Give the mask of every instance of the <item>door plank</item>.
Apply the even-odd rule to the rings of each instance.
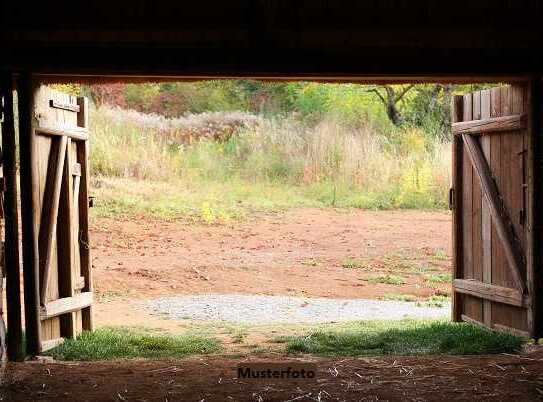
[[[463,143],[461,137],[454,135],[452,148],[453,196],[452,231],[453,257],[452,255],[453,271],[453,280],[457,278],[462,278],[464,270],[463,241],[463,157]],[[461,321],[462,307],[462,299],[459,293],[453,291],[452,298],[451,320],[457,322]],[[462,121],[463,116],[463,96],[457,95],[452,98],[452,122]]]
[[[483,196],[481,202],[482,243],[483,265],[483,282],[488,283],[492,283],[492,220],[488,203]],[[481,118],[486,119],[490,118],[491,110],[491,94],[489,90],[483,90],[481,93]],[[483,321],[485,325],[491,326],[492,314],[492,305],[491,301],[485,299],[483,302]],[[481,138],[481,147],[486,161],[490,166],[491,160],[491,142],[490,138],[485,136]]]
[[[62,195],[59,218],[59,229],[57,235],[59,239],[59,289],[61,298],[74,296],[74,292],[75,282],[72,274],[73,266],[73,255],[72,246],[73,240],[71,234],[73,226],[72,217],[73,202],[72,199],[72,173],[73,163],[70,150],[71,146],[71,138],[67,138],[66,163],[65,162],[62,183]],[[74,313],[69,313],[61,316],[61,335],[68,338],[75,336],[76,330]]]
[[[466,150],[465,144],[463,144],[463,182],[462,187],[463,205],[462,210],[463,214],[462,219],[464,221],[462,238],[463,240],[463,246],[464,268],[463,277],[473,279],[474,277],[473,238],[472,224],[474,207],[473,202],[474,176],[473,168]],[[463,306],[463,313],[470,316],[475,319],[479,319],[482,304],[480,299],[465,294],[462,296]],[[463,98],[462,121],[470,121],[473,117],[473,93],[463,94]]]
[[[482,212],[481,205],[483,196],[481,186],[480,179],[477,174],[473,174],[472,185],[472,214],[471,219],[472,241],[472,253],[473,273],[472,278],[479,281],[483,280],[483,261],[482,218]],[[472,93],[472,119],[477,120],[481,119],[481,91],[476,91]],[[483,304],[482,300],[477,300],[472,302],[471,310],[466,312],[473,318],[479,321],[483,321]],[[473,137],[478,144],[480,137]]]

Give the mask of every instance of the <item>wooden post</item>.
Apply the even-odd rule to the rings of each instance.
[[[34,94],[35,90],[31,74],[26,72],[20,75],[18,82],[19,128],[20,154],[20,178],[21,200],[22,236],[23,266],[25,313],[26,348],[27,354],[34,355],[39,354],[41,350],[40,316],[39,303],[39,286],[38,282],[39,274],[37,222],[38,211],[34,210],[38,198],[36,180],[37,176],[36,167],[37,169],[34,133]]]
[[[88,161],[89,153],[89,139],[77,143],[77,153],[79,162],[81,166],[81,176],[78,203],[80,231],[78,243],[80,248],[81,264],[81,273],[85,279],[85,285],[82,291],[89,292],[93,292],[92,266],[92,262],[90,254],[88,218],[89,212],[89,195],[90,173]],[[78,114],[78,126],[88,129],[89,125],[89,110],[88,99],[80,96],[77,100],[80,110]],[[82,329],[90,331],[94,330],[93,311],[92,304],[82,310]]]
[[[453,139],[452,161],[453,181],[452,187],[453,193],[452,197],[453,203],[452,233],[453,253],[452,264],[453,262],[453,279],[462,278],[463,266],[463,242],[462,235],[463,231],[462,226],[462,198],[463,146],[462,139],[454,134]],[[453,96],[452,115],[452,123],[463,121],[463,98],[461,95]],[[461,295],[455,292],[453,287],[452,302],[452,321],[458,322],[462,320]]]
[[[3,172],[5,183],[4,205],[5,233],[5,252],[4,263],[6,275],[6,281],[7,321],[9,329],[7,336],[7,353],[9,361],[16,361],[23,357],[23,345],[20,276],[19,243],[19,219],[17,187],[16,145],[13,106],[13,79],[11,73],[5,73],[2,77],[2,91],[4,98],[4,119],[2,126]]]
[[[528,293],[533,301],[528,311],[528,329],[534,338],[538,339],[543,337],[543,302],[541,298],[541,287],[543,255],[541,248],[543,237],[543,212],[537,207],[543,199],[543,137],[541,120],[543,116],[542,104],[543,100],[542,91],[542,77],[536,77],[529,83],[527,101],[529,114],[527,140],[527,170],[528,174],[527,181],[527,220],[528,226],[527,249],[527,275]]]

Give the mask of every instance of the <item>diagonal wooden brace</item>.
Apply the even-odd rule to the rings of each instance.
[[[488,204],[490,214],[491,214],[496,231],[505,251],[505,255],[509,265],[513,279],[520,292],[524,294],[525,286],[521,273],[523,262],[517,241],[512,227],[510,218],[502,207],[499,198],[499,193],[495,183],[492,177],[490,167],[486,159],[478,142],[470,134],[462,134],[464,144],[475,171],[480,180],[482,191]]]
[[[41,279],[40,288],[40,302],[43,306],[46,301],[50,271],[51,260],[54,235],[57,229],[57,223],[61,186],[67,147],[67,136],[62,136],[59,140],[58,152],[55,159],[49,168],[51,180],[51,197],[50,202],[44,204],[40,225],[39,242],[39,258]]]

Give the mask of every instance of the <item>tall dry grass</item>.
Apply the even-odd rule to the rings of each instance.
[[[267,119],[243,113],[221,112],[206,116],[196,115],[175,119],[103,107],[94,111],[92,117],[91,165],[93,174],[98,177],[130,177],[142,180],[156,180],[179,183],[200,183],[203,192],[207,183],[231,184],[231,188],[241,185],[270,183],[278,190],[284,184],[285,191],[295,191],[318,204],[362,208],[445,208],[451,173],[450,146],[413,128],[384,133],[369,124],[353,128],[331,118],[325,119],[315,125],[306,124],[295,116]],[[213,130],[210,120],[218,127],[231,127],[229,122],[236,121],[235,127],[219,140],[205,133]],[[185,140],[187,131],[193,133],[190,141]]]

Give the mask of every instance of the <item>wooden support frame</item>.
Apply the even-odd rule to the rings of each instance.
[[[482,190],[489,207],[489,210],[506,255],[516,287],[524,294],[525,285],[521,275],[521,268],[523,264],[522,258],[518,250],[516,237],[510,224],[511,220],[500,204],[499,198],[499,194],[493,181],[489,166],[478,143],[468,134],[461,134],[464,144],[473,166],[480,180]]]
[[[530,303],[530,299],[522,294],[519,290],[504,287],[478,281],[474,280],[456,279],[453,282],[453,286],[454,290],[462,293],[498,302],[520,307],[527,307]]]
[[[85,141],[88,140],[88,130],[85,128],[78,128],[74,127],[63,129],[59,129],[48,127],[40,126],[35,129],[37,134],[41,135],[45,135],[63,137],[68,137],[75,140],[81,140]]]
[[[5,216],[5,248],[4,261],[6,276],[7,321],[9,329],[7,336],[7,354],[10,361],[20,360],[23,356],[22,311],[20,277],[20,259],[18,191],[17,186],[17,168],[15,126],[13,108],[13,78],[11,73],[3,73],[1,80],[1,92],[4,98],[4,119],[2,127],[3,172],[5,183],[4,204]]]
[[[93,301],[93,292],[82,292],[82,293],[69,297],[62,298],[49,302],[40,308],[40,319],[42,320],[77,311],[90,306]]]
[[[42,352],[45,351],[52,349],[57,346],[63,343],[65,339],[61,337],[62,338],[51,339],[53,340],[42,341],[40,345],[41,347]]]
[[[506,131],[526,129],[527,114],[517,114],[515,115],[497,117],[493,117],[463,122],[458,122],[452,123],[452,130],[453,134],[458,135],[462,134],[483,135]]]
[[[47,184],[49,202],[43,205],[47,208],[42,213],[42,220],[40,223],[39,244],[44,246],[39,249],[40,271],[40,304],[44,306],[46,299],[50,275],[50,266],[53,243],[53,238],[57,230],[57,223],[59,208],[61,185],[64,172],[64,166],[66,158],[66,152],[68,141],[68,137],[64,136],[58,140],[58,145],[57,155],[50,165],[49,171],[51,174]]]

